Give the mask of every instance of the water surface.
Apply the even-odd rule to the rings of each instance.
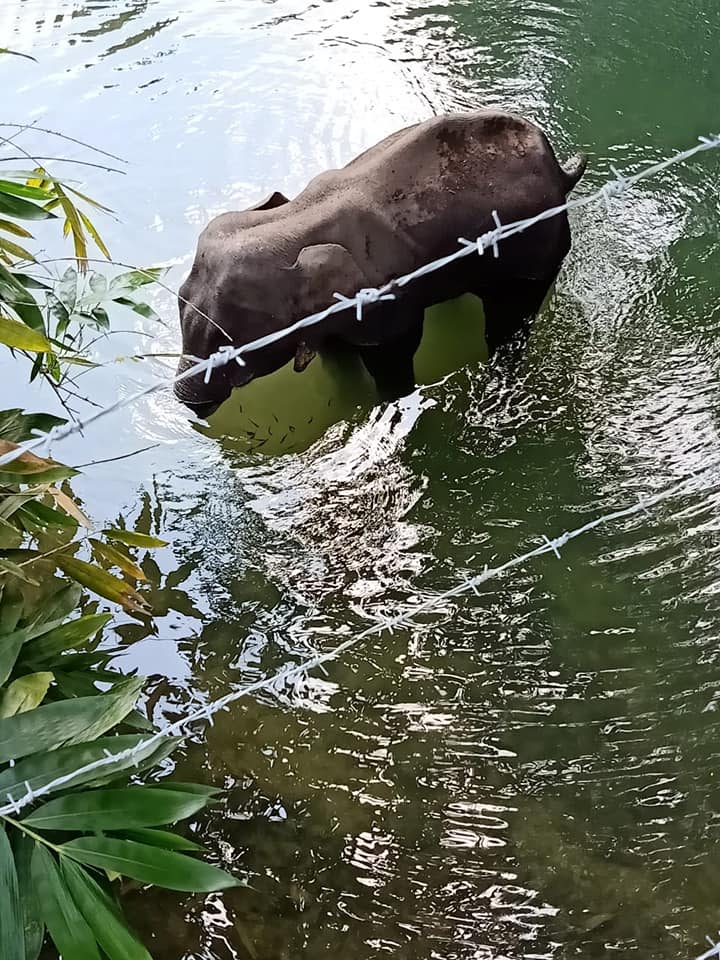
[[[248,875],[254,888],[201,899],[154,891],[128,893],[126,906],[159,960],[298,957],[529,958],[620,955],[692,956],[719,924],[717,895],[719,657],[718,497],[711,468],[697,491],[568,545],[559,561],[551,554],[393,634],[374,637],[294,691],[244,700],[190,744],[176,771],[226,787],[223,805],[189,827],[226,866]],[[718,460],[720,309],[719,159],[708,155],[693,165],[672,169],[620,200],[573,217],[574,249],[535,330],[518,380],[509,382],[487,368],[474,341],[465,364],[396,405],[379,407],[336,379],[327,423],[305,443],[293,444],[289,425],[270,454],[239,429],[228,438],[198,432],[168,394],[137,405],[62,449],[69,462],[84,463],[159,444],[139,457],[89,468],[77,486],[98,521],[124,515],[172,541],[146,566],[158,615],[156,635],[118,618],[116,636],[128,649],[117,665],[152,674],[156,721],[335,643],[379,612],[399,613],[482,568]],[[168,284],[180,284],[202,227],[214,214],[254,202],[275,188],[293,194],[317,171],[344,162],[391,130],[439,111],[491,103],[519,110],[543,124],[560,154],[584,148],[592,158],[582,191],[602,184],[610,164],[633,168],[718,131],[720,12],[716,0],[627,0],[378,2],[262,0],[3,0],[1,44],[33,52],[39,62],[0,62],[6,117],[63,131],[127,159],[121,176],[82,166],[73,174],[120,213],[103,230],[119,261],[172,264]],[[173,297],[161,290],[154,300],[168,327],[135,319],[97,349],[100,360],[179,348]],[[160,363],[116,361],[92,379],[92,394],[107,402],[166,371]],[[57,140],[57,156],[99,161],[82,147]],[[3,357],[2,375],[16,403],[22,381]],[[19,143],[47,151],[47,139],[29,129]]]

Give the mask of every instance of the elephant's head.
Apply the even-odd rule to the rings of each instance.
[[[179,375],[191,367],[196,359],[204,359],[225,347],[242,346],[267,337],[330,305],[335,291],[350,295],[367,283],[348,249],[338,244],[306,244],[298,250],[298,242],[287,240],[303,224],[281,219],[265,228],[262,233],[249,226],[243,214],[227,214],[213,222],[202,236],[192,271],[180,292],[180,312],[184,355],[178,367]],[[233,389],[278,369],[295,357],[295,369],[300,372],[313,360],[317,346],[330,334],[336,334],[349,320],[345,313],[244,353],[242,366],[233,360],[213,371],[206,384],[205,373],[184,379],[174,386],[177,397],[202,417],[210,416],[229,396]],[[276,241],[268,227],[277,226]]]

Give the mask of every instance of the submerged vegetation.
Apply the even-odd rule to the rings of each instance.
[[[142,677],[126,677],[108,667],[113,651],[105,634],[115,606],[147,626],[153,613],[145,592],[141,554],[165,545],[148,531],[129,530],[120,525],[95,533],[70,485],[78,471],[47,457],[26,452],[0,468],[0,808],[17,808],[0,819],[0,957],[4,960],[36,960],[48,934],[64,960],[138,960],[151,956],[127,927],[114,892],[122,878],[181,891],[208,892],[239,884],[239,880],[196,856],[203,849],[167,827],[198,813],[217,795],[212,788],[157,779],[145,786],[141,776],[169,756],[181,741],[176,737],[157,738],[143,751],[153,726],[137,708],[145,684]],[[27,156],[27,169],[0,170],[0,345],[28,367],[30,380],[48,384],[67,417],[10,409],[0,411],[0,455],[73,416],[77,371],[93,365],[89,352],[94,340],[109,331],[111,312],[121,307],[151,318],[153,310],[140,299],[143,287],[158,277],[158,271],[127,271],[111,278],[89,268],[88,252],[92,243],[108,261],[110,255],[90,215],[107,209]],[[34,251],[38,243],[32,229],[52,220],[72,242],[76,263],[57,274]],[[18,801],[90,762],[134,747],[140,750],[133,759],[114,760],[24,807]]]

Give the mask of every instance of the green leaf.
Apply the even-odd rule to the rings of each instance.
[[[38,830],[85,832],[98,832],[116,829],[119,823],[128,828],[154,827],[176,822],[190,817],[205,806],[205,799],[197,795],[142,786],[122,789],[105,789],[72,794],[49,801],[24,818],[22,822]]]
[[[78,274],[76,269],[72,267],[68,267],[64,273],[59,284],[55,287],[55,292],[57,296],[66,307],[69,313],[73,313],[77,301],[78,289]]]
[[[3,178],[0,181],[0,193],[3,193],[20,197],[37,200],[44,203],[49,199],[51,195],[48,190],[21,182],[17,182]],[[29,179],[25,177],[21,179]]]
[[[79,604],[82,594],[82,588],[76,583],[68,583],[64,581],[56,581],[62,585],[51,597],[47,597],[43,606],[42,613],[33,621],[38,624],[43,623],[51,625],[46,629],[54,628],[59,625],[58,621],[61,621],[75,611]],[[30,640],[43,634],[39,630]]]
[[[39,672],[18,678],[3,691],[0,701],[0,719],[9,717],[35,709],[42,703],[54,678],[53,672]]]
[[[133,679],[119,685],[110,693],[47,704],[26,713],[0,720],[0,762],[18,759],[62,746],[94,739],[118,724],[131,710],[143,686],[143,679]]]
[[[63,337],[66,332],[70,322],[70,314],[66,306],[58,297],[53,294],[48,294],[47,299],[47,305],[50,315],[56,320],[55,337],[59,338]]]
[[[112,528],[101,531],[108,539],[118,541],[129,546],[151,548],[167,546],[168,542],[153,536],[133,531],[115,528]]]
[[[20,900],[23,917],[23,921],[25,948],[25,960],[36,960],[42,948],[45,930],[37,895],[32,879],[31,864],[35,845],[33,840],[19,831],[15,831],[13,842]]]
[[[0,214],[11,217],[26,220],[43,220],[56,218],[54,214],[43,207],[22,198],[8,194],[7,192],[0,189]]]
[[[190,852],[205,852],[205,847],[173,832],[155,829],[138,828],[134,829],[122,830],[123,838],[150,845],[172,850]]]
[[[58,555],[57,564],[65,573],[94,592],[107,599],[120,604],[129,612],[147,615],[150,611],[147,601],[128,583],[110,574],[98,566],[75,558]]]
[[[116,904],[85,870],[64,857],[61,861],[62,874],[75,902],[102,949],[111,960],[152,960],[149,953],[128,929]]]
[[[206,803],[213,799],[223,792],[220,788],[200,784],[183,782],[174,780],[163,780],[154,785],[160,788],[172,791],[179,791],[185,793],[190,793],[205,797]]]
[[[117,276],[111,281],[109,289],[111,293],[114,292],[126,291],[131,292],[145,285],[153,283],[162,276],[166,268],[158,267],[154,267],[141,270],[134,270]]]
[[[23,653],[23,660],[31,661],[35,663],[56,658],[67,649],[80,647],[106,625],[112,618],[110,614],[85,615],[84,616],[63,624],[59,627],[47,632],[40,638],[28,643]]]
[[[135,301],[127,297],[121,296],[116,296],[113,301],[124,306],[146,319],[160,321],[160,317],[152,307],[145,303]]]
[[[45,504],[37,500],[35,500],[23,507],[23,512],[30,515],[34,521],[44,527],[53,526],[58,526],[67,528],[76,529],[78,524],[76,519]]]
[[[27,280],[23,275],[15,274],[0,263],[0,300],[9,305],[25,324],[35,330],[45,335],[45,329],[43,317],[37,302],[29,291]]]
[[[1,597],[2,601],[0,604],[0,634],[7,634],[15,631],[21,619],[24,607],[24,602],[22,598],[17,596],[13,597],[7,596],[3,592]]]
[[[91,310],[91,315],[97,327],[102,330],[109,330],[110,326],[109,318],[106,310],[101,306],[97,306]]]
[[[73,787],[104,782],[117,778],[130,770],[141,770],[146,766],[155,765],[171,753],[180,742],[179,738],[165,738],[149,747],[141,748],[140,745],[149,739],[144,734],[104,737],[93,742],[85,742],[26,759],[0,773],[0,797],[11,796],[15,801],[26,793],[26,781],[35,792],[51,782],[106,756],[106,750],[115,754],[139,747],[134,759],[115,761],[93,771],[81,775],[70,782]],[[59,789],[67,790],[67,786]]]
[[[51,937],[59,953],[67,960],[101,960],[94,934],[81,914],[64,882],[53,856],[42,845],[36,844],[32,860],[32,875],[34,884],[37,890],[43,917]]]
[[[200,861],[196,861],[180,853],[131,841],[99,836],[78,838],[61,845],[62,854],[87,865],[113,871],[146,884],[153,884],[175,890],[190,892],[211,892],[241,885],[240,881],[218,868]]]
[[[132,559],[129,555],[122,550],[104,543],[92,537],[89,541],[95,554],[111,566],[117,566],[124,573],[136,580],[147,580],[145,573]]]
[[[25,960],[25,948],[22,912],[14,856],[5,829],[0,827],[0,957],[4,960]]]
[[[6,559],[0,557],[0,576],[11,576],[21,580],[26,583],[33,586],[39,586],[38,581],[34,580],[21,566]],[[0,545],[3,541],[2,531],[3,525],[7,526],[3,520],[0,524]]]
[[[65,617],[65,612],[58,619],[49,621],[39,619],[35,620],[30,624],[17,629],[11,633],[0,636],[0,686],[5,683],[10,675],[22,645],[49,632],[56,627],[61,625]]]
[[[44,353],[52,350],[51,344],[43,334],[30,328],[26,324],[5,316],[0,315],[0,343],[10,347],[38,353]]]
[[[29,625],[16,630],[11,633],[0,636],[0,686],[6,682],[10,675],[17,660],[21,648],[23,644],[51,630],[62,623],[64,618],[46,623],[40,623],[36,621]]]
[[[65,419],[48,414],[38,413],[32,414],[24,413],[20,407],[0,411],[0,439],[15,443],[20,443],[33,437],[33,430],[47,432],[54,426],[66,423]]]

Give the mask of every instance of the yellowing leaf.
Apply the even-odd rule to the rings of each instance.
[[[149,535],[129,530],[110,528],[101,532],[109,539],[121,542],[129,546],[151,548],[162,547],[167,545],[168,541]]]
[[[52,351],[52,347],[46,337],[38,331],[32,329],[22,322],[0,315],[0,343],[10,347],[27,350],[37,353],[46,353]]]
[[[111,546],[93,538],[91,538],[90,542],[95,553],[101,558],[112,566],[116,566],[129,576],[136,580],[148,580],[143,571],[138,565],[134,563],[130,556],[118,548]]]
[[[127,611],[131,613],[146,616],[152,611],[149,605],[143,596],[128,583],[115,577],[96,565],[75,558],[58,555],[57,564],[66,574],[81,584],[103,597],[119,604]]]
[[[54,678],[54,674],[50,672],[40,672],[21,677],[11,683],[3,693],[0,702],[0,720],[5,718],[34,709],[42,703]]]
[[[17,459],[0,467],[0,477],[6,473],[12,474],[15,482],[30,482],[25,479],[26,475],[31,481],[40,482],[45,481],[50,482],[53,474],[58,474],[61,479],[75,475],[78,471],[64,466],[51,459],[42,458],[29,451],[24,451]],[[7,440],[0,439],[0,456],[12,450],[17,449],[19,445]]]
[[[72,498],[54,486],[48,487],[48,492],[53,498],[57,506],[80,524],[90,530],[94,529],[92,523]]]
[[[0,237],[0,250],[19,260],[24,260],[34,262],[35,259],[34,255],[25,248],[18,244],[5,238]]]
[[[4,219],[0,219],[0,230],[7,232],[19,237],[32,239],[33,235],[25,228],[19,224]]]
[[[102,254],[109,260],[111,259],[110,253],[94,225],[83,211],[79,211],[82,222],[90,234]]]

